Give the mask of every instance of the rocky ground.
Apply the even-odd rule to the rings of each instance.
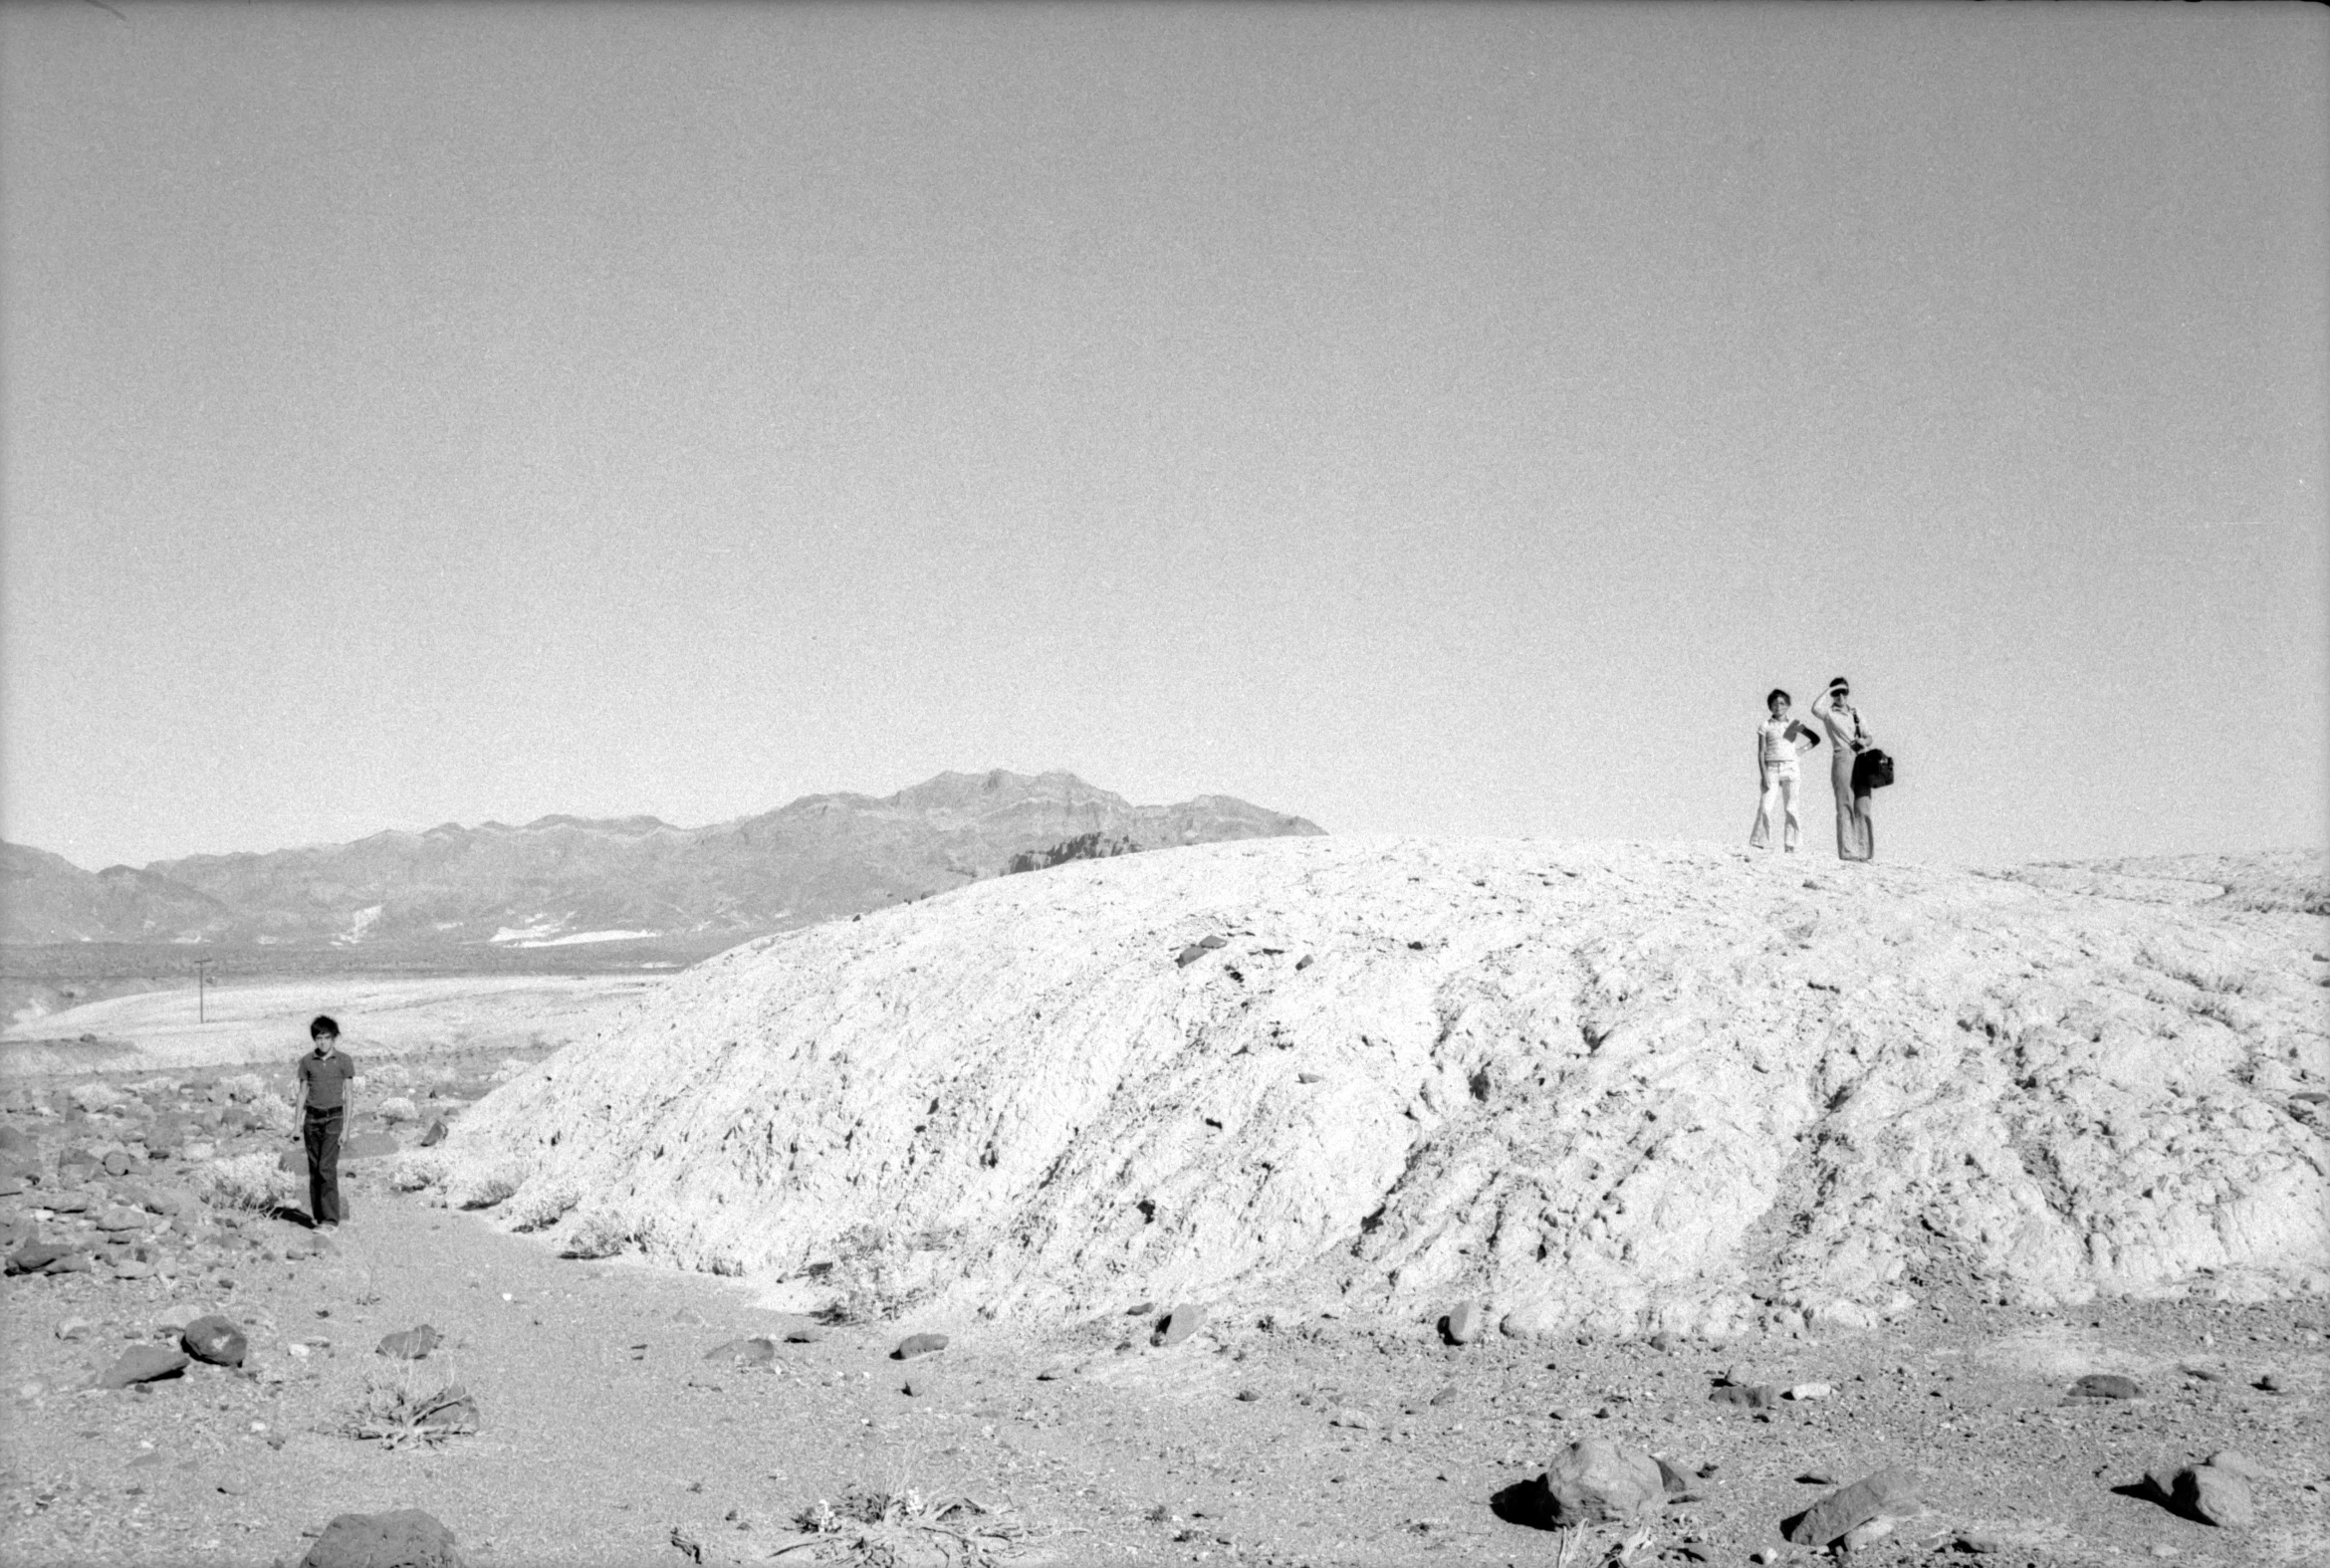
[[[333,1560],[320,1532],[336,1514],[420,1508],[444,1524],[468,1564],[753,1562],[877,1559],[884,1542],[978,1544],[1025,1562],[1551,1563],[1575,1546],[1641,1563],[1812,1561],[1815,1547],[1784,1541],[1782,1523],[1873,1471],[1914,1469],[1916,1498],[1852,1556],[1862,1564],[2330,1561],[2330,1474],[2320,1419],[2330,1368],[2321,1298],[2238,1301],[2211,1281],[2162,1300],[2005,1306],[1976,1268],[1939,1249],[1911,1282],[1919,1305],[1876,1332],[1761,1325],[1731,1341],[1505,1338],[1488,1314],[1372,1316],[1242,1307],[1192,1326],[1173,1301],[1124,1302],[1103,1313],[819,1325],[760,1308],[738,1280],[575,1257],[446,1206],[442,1191],[395,1192],[386,1148],[412,1144],[489,1085],[496,1062],[473,1057],[399,1063],[402,1080],[369,1087],[350,1166],[350,1223],[320,1235],[287,1206],[288,1114],[262,1081],[217,1073],[11,1081],[0,1119],[0,1225],[14,1273],[0,1289],[0,1559],[12,1564],[252,1564]],[[1587,1439],[1665,1459],[1669,1475],[1630,1517],[1575,1537],[1552,1530],[1534,1477]],[[2200,1523],[2145,1493],[2144,1478],[2230,1449],[2254,1461],[2247,1526]],[[382,1338],[428,1324],[439,1338],[419,1361],[380,1354]],[[2129,1379],[2132,1399],[2075,1393],[2094,1374]],[[911,1331],[947,1334],[944,1350],[895,1360]],[[188,1342],[230,1361],[240,1332],[241,1365],[180,1359]]]

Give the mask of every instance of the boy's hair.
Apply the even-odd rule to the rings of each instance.
[[[1783,689],[1775,688],[1767,693],[1766,702],[1767,709],[1774,700],[1792,704],[1792,699],[1789,693]]]
[[[1849,689],[1850,684],[1846,677],[1840,675],[1831,678],[1827,689],[1832,692],[1840,688]]]
[[[335,1019],[328,1015],[319,1015],[311,1021],[310,1032],[312,1039],[327,1037],[337,1039],[340,1034],[340,1027]]]

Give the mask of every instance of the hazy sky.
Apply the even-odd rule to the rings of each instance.
[[[2281,7],[1196,6],[167,5],[66,1],[0,11],[0,688],[3,831],[90,865],[563,811],[716,821],[826,788],[887,792],[945,768],[1068,769],[1141,801],[1225,790],[1349,831],[1744,840],[1754,808],[1750,740],[1763,691],[1848,673],[1903,782],[1879,799],[1881,854],[1962,860],[2324,841],[2330,431],[2330,15]],[[1832,850],[1825,780],[1807,788],[1811,843]]]

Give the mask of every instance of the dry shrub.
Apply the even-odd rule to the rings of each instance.
[[[420,1192],[438,1186],[446,1179],[449,1163],[445,1155],[435,1149],[406,1149],[394,1156],[388,1168],[387,1179],[392,1190],[402,1193]]]
[[[876,1492],[852,1487],[837,1504],[822,1499],[795,1516],[796,1537],[768,1554],[768,1561],[907,1567],[922,1564],[992,1568],[1024,1548],[1032,1533],[1028,1525],[1010,1515],[1009,1507],[983,1503],[966,1495],[926,1498],[916,1488]]]
[[[510,1201],[504,1215],[513,1230],[524,1232],[539,1231],[557,1223],[575,1208],[581,1197],[580,1190],[570,1182],[554,1180],[546,1182],[528,1182]]]
[[[618,1254],[635,1238],[631,1231],[605,1210],[590,1210],[579,1215],[563,1238],[562,1255],[575,1258],[601,1258]]]
[[[526,1179],[526,1171],[516,1161],[504,1159],[453,1171],[446,1177],[445,1188],[447,1200],[452,1206],[463,1209],[486,1209],[502,1203],[518,1192]]]
[[[294,1111],[290,1102],[282,1095],[272,1090],[263,1089],[250,1098],[249,1109],[253,1118],[264,1131],[289,1135],[294,1129]]]
[[[380,1443],[389,1450],[417,1442],[433,1446],[452,1436],[474,1434],[479,1428],[479,1411],[474,1397],[458,1382],[444,1381],[442,1371],[424,1371],[419,1362],[400,1362],[391,1368],[369,1368],[354,1409],[347,1414],[342,1430],[349,1436]]]
[[[192,1185],[197,1196],[214,1209],[265,1213],[291,1204],[300,1196],[292,1175],[282,1170],[279,1156],[271,1153],[247,1153],[209,1162],[195,1169]]]

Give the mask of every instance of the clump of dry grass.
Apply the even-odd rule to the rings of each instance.
[[[620,1253],[635,1238],[631,1230],[604,1210],[590,1210],[579,1215],[562,1239],[561,1251],[564,1256],[583,1259],[609,1257]]]
[[[402,1193],[421,1192],[437,1186],[445,1181],[450,1162],[440,1151],[433,1149],[408,1149],[399,1152],[390,1163],[387,1173],[388,1184],[395,1191]]]
[[[434,1446],[453,1436],[474,1434],[478,1430],[479,1413],[475,1398],[458,1382],[438,1382],[439,1373],[424,1373],[417,1362],[407,1362],[368,1371],[355,1408],[349,1413],[343,1429],[349,1437],[379,1442],[389,1450],[416,1443]]]
[[[291,1204],[299,1195],[293,1178],[282,1170],[278,1155],[265,1153],[248,1153],[211,1161],[197,1168],[192,1182],[196,1195],[211,1207],[224,1210],[266,1213]]]
[[[894,1491],[851,1489],[836,1503],[821,1498],[795,1518],[796,1536],[768,1553],[768,1561],[861,1565],[865,1568],[914,1568],[925,1564],[950,1568],[982,1568],[1001,1563],[1025,1544],[1032,1532],[1006,1508],[983,1503],[966,1495],[926,1498],[917,1488]]]

